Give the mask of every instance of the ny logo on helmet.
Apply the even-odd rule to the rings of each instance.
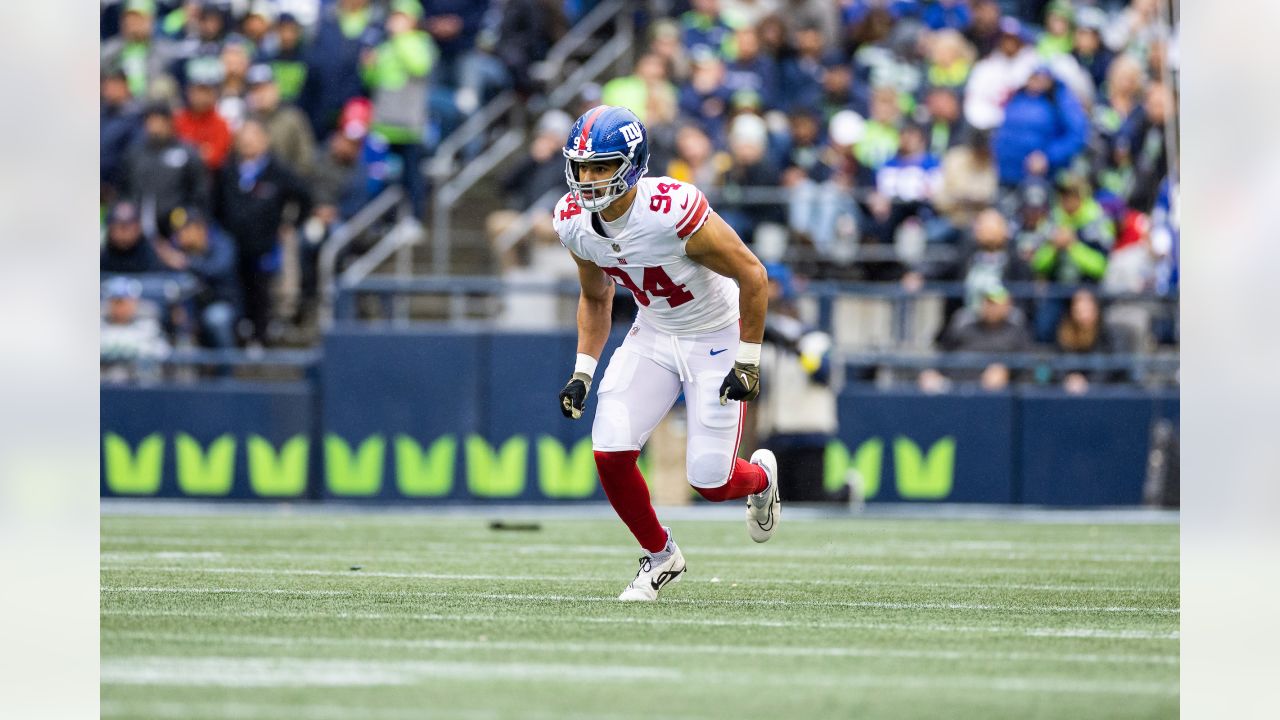
[[[629,157],[634,157],[635,148],[643,141],[643,132],[638,121],[621,126],[620,131],[627,143],[629,149],[628,154]]]

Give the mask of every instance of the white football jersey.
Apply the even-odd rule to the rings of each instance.
[[[638,191],[625,226],[613,239],[601,233],[603,220],[593,227],[593,214],[579,208],[571,192],[561,198],[554,211],[553,222],[561,241],[573,254],[602,268],[614,281],[632,292],[639,307],[639,316],[656,329],[671,334],[695,334],[719,329],[739,320],[738,284],[690,259],[685,252],[686,241],[705,224],[711,213],[707,199],[695,186],[666,177],[644,177],[637,184]]]

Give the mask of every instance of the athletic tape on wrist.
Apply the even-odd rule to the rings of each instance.
[[[593,378],[598,363],[597,359],[589,355],[582,353],[578,353],[576,357],[574,372],[581,372]]]
[[[752,365],[759,365],[761,354],[761,344],[741,341],[737,352],[736,362]]]

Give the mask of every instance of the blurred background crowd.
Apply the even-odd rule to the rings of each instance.
[[[1179,247],[1177,161],[1177,3],[1167,0],[657,0],[622,4],[635,40],[622,71],[580,84],[561,107],[545,101],[557,89],[539,69],[551,48],[602,3],[595,0],[116,0],[101,3],[101,166],[104,369],[184,344],[220,348],[308,344],[320,289],[316,262],[327,239],[389,185],[405,190],[414,223],[430,223],[436,186],[424,171],[443,142],[502,92],[520,99],[507,121],[527,129],[526,142],[498,168],[459,224],[475,221],[486,251],[480,263],[450,271],[520,278],[573,277],[573,266],[550,232],[550,210],[564,189],[561,147],[574,116],[597,103],[634,109],[650,130],[651,172],[697,184],[771,270],[776,331],[798,339],[803,314],[796,305],[810,283],[829,280],[879,284],[901,295],[952,286],[924,337],[929,348],[959,352],[1136,353],[1176,345]],[[994,390],[1020,378],[1018,369],[994,362],[970,373],[925,369],[912,380],[928,391],[970,381]],[[1124,370],[1066,370],[1035,379],[1083,392],[1090,384],[1126,381]],[[148,302],[147,278],[159,272],[185,277],[181,301]],[[459,155],[474,158],[483,137]],[[616,24],[595,31],[604,42]]]

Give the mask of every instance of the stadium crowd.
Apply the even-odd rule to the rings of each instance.
[[[526,157],[502,181],[508,212],[490,219],[490,233],[501,232],[518,212],[542,203],[563,172],[558,147],[573,114],[600,102],[632,108],[647,125],[653,154],[649,171],[696,183],[711,195],[718,211],[763,258],[789,264],[788,281],[801,286],[806,276],[893,282],[912,292],[935,280],[963,284],[938,335],[939,349],[1002,352],[1052,345],[1066,352],[1125,351],[1176,341],[1176,313],[1148,300],[1109,301],[1116,294],[1176,295],[1178,280],[1176,150],[1177,36],[1161,0],[662,0],[634,5],[640,35],[633,72],[582,90],[574,107],[549,112],[538,120]],[[435,143],[502,87],[537,94],[529,69],[571,24],[598,3],[587,0],[316,0],[165,2],[128,0],[103,3],[101,153],[104,274],[181,270],[199,277],[201,289],[167,334],[215,347],[276,342],[277,316],[303,317],[316,296],[315,257],[329,231],[390,182],[403,182],[420,218],[429,189],[417,169]],[[1031,282],[1079,289],[1073,294],[1029,300],[1008,291]],[[283,271],[297,286],[292,308],[273,309],[272,282]],[[996,366],[979,377],[987,387],[1002,387],[1011,373]],[[924,388],[941,388],[953,379],[932,371],[920,377]],[[111,293],[137,293],[137,288],[116,284]],[[548,241],[546,221],[531,233]],[[103,323],[121,323],[119,310]]]

